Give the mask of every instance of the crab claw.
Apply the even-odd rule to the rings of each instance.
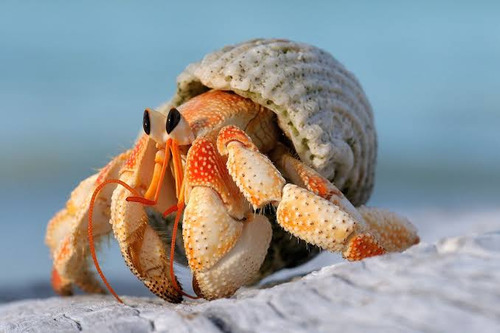
[[[171,302],[180,302],[183,296],[174,287],[169,272],[169,253],[159,236],[149,224],[146,210],[144,204],[125,200],[132,194],[124,187],[119,186],[113,193],[111,208],[111,222],[114,234],[119,244],[123,258],[130,269],[146,286],[152,292],[162,298]],[[136,189],[139,195],[143,196],[148,186],[151,182],[154,166],[154,159],[150,157],[155,155],[156,150],[154,141],[144,135],[139,141],[120,172],[120,180]],[[161,212],[176,202],[173,188],[173,180],[171,175],[165,175],[165,183],[161,188],[157,204],[153,208]]]
[[[193,279],[193,287],[197,294],[209,300],[224,297],[230,297],[239,288],[243,285],[249,284],[253,281],[265,258],[271,240],[272,228],[267,218],[262,215],[253,215],[251,219],[243,223],[243,229],[239,238],[230,251],[215,264],[207,269],[196,272]]]
[[[188,154],[186,168],[186,180],[190,189],[188,201],[184,214],[183,227],[183,237],[189,265],[193,273],[193,286],[196,293],[207,299],[212,299],[231,296],[239,287],[252,281],[257,273],[265,257],[271,238],[271,227],[269,222],[264,216],[255,216],[237,188],[227,172],[223,158],[217,151],[214,144],[210,140],[202,138],[194,142]]]

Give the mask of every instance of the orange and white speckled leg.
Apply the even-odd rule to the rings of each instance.
[[[257,273],[264,259],[271,237],[271,226],[265,217],[256,217],[251,213],[249,205],[238,190],[226,169],[224,159],[218,152],[213,142],[206,138],[200,138],[194,142],[188,154],[186,165],[186,176],[188,200],[184,214],[183,227],[183,237],[189,265],[193,273],[193,283],[196,293],[204,298],[211,299],[230,296],[241,286],[250,282]]]
[[[283,190],[283,196],[276,213],[277,220],[283,228],[298,237],[329,251],[343,251],[346,244],[353,233],[361,227],[360,222],[347,212],[340,207],[306,189],[300,187],[293,184],[286,184]]]
[[[220,153],[228,156],[227,169],[240,189],[256,209],[268,203],[279,203],[277,213],[277,220],[284,228],[296,236],[330,251],[350,251],[351,244],[357,254],[360,250],[365,257],[386,252],[371,235],[365,234],[365,222],[360,214],[336,187],[304,164],[288,155],[284,154],[284,148],[277,147],[274,156],[278,166],[282,168],[290,179],[305,188],[290,184],[284,185],[285,181],[276,167],[266,156],[260,153],[248,135],[240,129],[234,126],[226,126],[220,132],[217,139],[217,146]],[[364,236],[351,243],[352,237],[357,235]],[[347,255],[347,259],[354,259],[352,255]]]
[[[241,191],[256,210],[268,203],[279,202],[282,196],[282,189],[285,183],[284,179],[268,157],[260,153],[258,149],[247,134],[236,126],[225,126],[219,133],[217,140],[217,146],[220,153],[228,156],[226,165],[229,172]]]
[[[342,252],[345,258],[349,260],[358,260],[387,252],[401,251],[418,242],[419,240],[415,229],[410,222],[392,213],[378,209],[366,208],[356,209],[333,184],[313,170],[287,153],[283,147],[278,147],[273,155],[273,160],[286,177],[299,186],[291,185],[286,185],[283,191],[283,198],[278,208],[277,214],[278,222],[287,230],[298,237],[328,250]]]
[[[88,211],[92,194],[96,187],[107,179],[117,177],[118,173],[129,153],[125,153],[116,157],[98,173],[81,182],[71,195],[64,209],[57,213],[47,226],[46,243],[49,247],[54,263],[51,280],[54,290],[61,295],[68,295],[72,293],[73,284],[87,292],[94,293],[100,293],[104,291],[88,265],[89,247],[87,243],[87,237]],[[111,194],[116,186],[112,185],[103,189],[97,198],[94,208],[94,222],[93,235],[97,239],[111,232],[111,226],[108,222],[110,217]]]
[[[329,201],[334,205],[339,207],[341,210],[346,212],[356,220],[361,220],[363,219],[358,211],[337,187],[317,172],[299,160],[291,156],[283,145],[279,144],[273,152],[271,157],[276,166],[282,174],[294,184],[306,189],[315,194]]]
[[[141,203],[127,201],[126,198],[132,195],[125,187],[118,186],[112,195],[111,214],[111,222],[114,234],[119,244],[123,258],[130,269],[146,286],[151,292],[164,299],[171,302],[181,302],[182,296],[174,287],[169,272],[170,253],[165,247],[159,236],[148,223],[148,218],[145,206]],[[147,136],[143,136],[138,142],[120,172],[119,179],[134,188],[140,196],[143,196],[151,182],[154,166],[154,157],[157,150],[154,141]],[[173,178],[171,174],[167,173],[164,180],[165,184],[162,187],[158,202],[153,208],[159,211],[163,211],[176,203]]]

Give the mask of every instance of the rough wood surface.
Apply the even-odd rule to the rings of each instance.
[[[355,263],[342,263],[327,267],[292,281],[268,288],[241,290],[234,298],[211,301],[188,301],[178,305],[169,304],[154,298],[124,297],[126,305],[120,305],[108,296],[80,296],[65,298],[54,297],[42,300],[26,300],[0,305],[0,332],[249,332],[442,332],[446,331],[477,332],[497,332],[500,325],[500,231],[476,236],[469,236],[443,240],[434,245],[421,244],[404,253],[373,258]]]

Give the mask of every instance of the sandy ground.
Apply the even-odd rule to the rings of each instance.
[[[500,278],[500,235],[500,231],[442,239],[434,244],[419,244],[404,252],[371,258],[355,263],[341,263],[325,267],[318,271],[279,285],[256,288],[242,288],[231,299],[186,301],[180,304],[168,304],[156,298],[124,297],[125,305],[118,304],[111,296],[97,296],[53,297],[42,300],[28,300],[13,302],[0,306],[0,332],[258,332],[474,332],[497,332],[500,325],[500,290],[497,285]]]
[[[482,209],[476,208],[469,210],[460,208],[450,209],[406,209],[395,210],[408,217],[418,229],[423,244],[432,244],[444,238],[485,233],[500,230],[500,209]],[[0,286],[0,303],[30,298],[44,298],[54,296],[47,279],[27,285],[6,285]],[[313,260],[295,269],[283,270],[263,280],[261,285],[287,280],[295,276],[300,276],[333,264],[340,263],[344,261],[339,254],[324,252]],[[150,296],[150,292],[132,278],[124,280],[113,278],[113,286],[127,295],[136,296]],[[190,276],[186,270],[178,269],[181,281],[186,281],[183,285],[189,285]]]

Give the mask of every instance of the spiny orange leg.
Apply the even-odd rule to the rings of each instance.
[[[412,232],[402,223],[381,223],[384,227],[377,230],[367,223],[360,214],[335,186],[316,172],[286,153],[285,149],[273,154],[274,164],[260,152],[247,134],[237,126],[226,126],[218,133],[217,146],[220,153],[228,155],[227,169],[247,199],[248,199],[256,209],[269,202],[278,206],[276,213],[277,221],[285,230],[310,243],[331,251],[341,251],[348,260],[357,260],[386,252],[380,235],[398,233],[397,239],[407,247],[413,244]],[[286,183],[277,167],[293,182],[303,187]],[[400,232],[398,228],[402,228],[405,232]]]
[[[227,155],[227,169],[229,173],[249,202],[253,205],[254,209],[260,208],[271,202],[279,202],[282,195],[282,189],[285,183],[284,179],[268,157],[262,154],[249,136],[244,131],[237,127],[230,125],[221,129],[217,138],[217,149],[221,155]]]
[[[121,299],[116,293],[109,283],[101,269],[97,258],[94,241],[93,230],[93,224],[92,219],[95,201],[99,193],[106,185],[114,183],[124,186],[126,188],[135,195],[139,197],[139,193],[133,188],[124,182],[120,180],[116,179],[111,179],[105,181],[98,186],[94,191],[92,196],[88,214],[88,236],[89,246],[94,265],[103,282],[112,295],[115,297],[118,302],[123,303]]]
[[[395,251],[402,251],[414,244],[418,243],[418,236],[415,228],[406,219],[395,214],[384,210],[363,207],[359,209],[355,208],[334,185],[315,171],[290,155],[283,146],[278,146],[273,153],[273,161],[286,177],[299,187],[292,185],[285,186],[283,197],[277,212],[278,222],[287,230],[311,243],[315,244],[332,251],[341,251],[346,259],[351,261]],[[300,213],[293,216],[294,210]]]

